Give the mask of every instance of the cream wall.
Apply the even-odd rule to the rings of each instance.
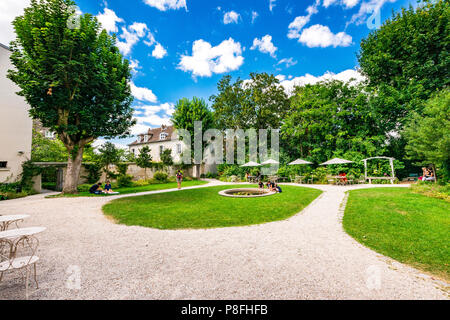
[[[16,181],[21,172],[21,163],[31,158],[32,121],[28,114],[28,106],[23,97],[18,96],[16,93],[19,89],[13,82],[6,77],[8,69],[13,69],[8,56],[12,53],[0,43],[0,161],[8,161],[6,169],[0,168],[0,182],[12,182]]]
[[[137,157],[138,156],[140,151],[144,146],[148,146],[151,150],[151,154],[152,158],[153,161],[158,162],[160,161],[160,146],[164,146],[164,150],[167,149],[171,149],[172,151],[172,156],[175,163],[180,162],[181,158],[181,153],[177,153],[177,144],[181,145],[181,151],[185,150],[184,149],[184,145],[182,141],[176,140],[172,140],[170,141],[159,142],[153,143],[145,144],[134,146],[130,146],[129,148],[132,153],[133,148],[134,149],[134,153]]]

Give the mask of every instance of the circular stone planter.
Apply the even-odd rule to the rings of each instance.
[[[252,198],[270,196],[276,194],[276,192],[270,191],[265,189],[251,188],[238,188],[234,189],[230,189],[219,191],[219,195],[227,197],[240,198]]]

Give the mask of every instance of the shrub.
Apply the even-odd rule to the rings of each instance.
[[[78,188],[78,192],[88,192],[91,186],[91,184],[81,184],[83,185],[79,185]]]
[[[164,172],[158,171],[156,172],[155,173],[153,178],[157,181],[160,182],[166,182],[168,179],[168,174]]]
[[[133,185],[133,176],[129,175],[120,175],[117,181],[118,187],[122,188],[127,187],[132,187]]]
[[[217,173],[213,173],[209,172],[206,174],[206,178],[211,179],[215,179],[219,176],[218,175]]]
[[[89,181],[87,182],[92,184],[97,182],[100,180],[101,176],[101,171],[102,167],[101,164],[97,163],[91,163],[87,164],[84,164],[84,168],[86,169],[87,173],[88,174],[82,177]]]
[[[134,186],[138,187],[141,186],[146,186],[150,184],[150,181],[149,180],[141,179],[142,180],[135,181],[133,182]]]

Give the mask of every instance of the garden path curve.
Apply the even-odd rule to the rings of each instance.
[[[416,270],[385,257],[359,244],[344,232],[341,223],[342,212],[340,206],[344,199],[346,190],[370,186],[339,187],[316,185],[325,192],[303,211],[287,220],[246,227],[235,227],[218,229],[165,231],[139,227],[131,227],[115,224],[100,212],[102,205],[114,198],[125,196],[102,198],[61,198],[47,199],[40,195],[0,203],[0,214],[31,214],[22,226],[46,226],[47,231],[39,235],[40,242],[38,271],[40,290],[32,289],[31,299],[448,299],[448,284],[437,281]],[[8,274],[0,285],[0,299],[23,299],[25,294],[22,280],[16,274]],[[140,194],[159,193],[168,191],[155,191]],[[205,186],[222,184],[215,182]],[[78,278],[81,285],[77,289]],[[189,189],[206,187],[197,186]]]

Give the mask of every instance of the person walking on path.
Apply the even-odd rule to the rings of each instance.
[[[181,171],[182,170],[178,170],[176,174],[176,178],[178,186],[178,189],[181,189],[181,184],[183,179],[183,175]]]

